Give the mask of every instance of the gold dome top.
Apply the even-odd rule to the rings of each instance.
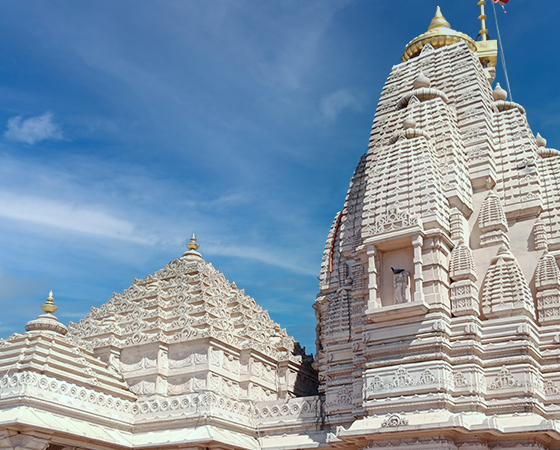
[[[196,251],[199,247],[199,245],[196,240],[195,233],[193,232],[191,239],[187,244],[187,248],[192,251]]]
[[[454,44],[460,42],[465,42],[470,49],[474,52],[477,50],[475,42],[466,34],[451,29],[449,24],[441,13],[440,7],[438,6],[435,15],[430,24],[427,32],[413,39],[406,47],[402,56],[402,62],[407,61],[420,53],[425,45],[430,44],[435,48]]]
[[[450,28],[450,25],[446,20],[442,14],[439,6],[437,6],[436,14],[432,20],[428,28],[428,31],[438,28]]]

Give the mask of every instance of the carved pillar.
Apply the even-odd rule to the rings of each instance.
[[[378,274],[377,267],[377,261],[378,253],[376,248],[373,244],[367,247],[368,265],[368,290],[369,292],[368,309],[373,309],[377,308],[381,306],[378,299],[378,283],[377,278]]]
[[[413,258],[414,272],[413,276],[414,280],[414,301],[423,301],[424,297],[423,290],[423,275],[422,270],[423,264],[422,255],[423,237],[420,235],[414,235],[412,238],[412,242],[414,254]]]
[[[167,395],[167,384],[168,362],[168,346],[164,344],[160,343],[157,353],[157,362],[158,372],[156,380],[156,393],[162,395]]]

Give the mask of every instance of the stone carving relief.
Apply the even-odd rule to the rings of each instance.
[[[4,375],[0,380],[0,388],[3,392],[3,396],[8,396],[10,393],[15,394],[23,390],[36,396],[51,401],[56,398],[57,400],[62,396],[72,400],[78,404],[85,403],[91,405],[96,409],[103,410],[109,410],[127,413],[132,413],[134,403],[129,400],[121,398],[96,390],[65,381],[61,381],[54,378],[43,375],[39,375],[33,372],[24,371],[18,373]]]
[[[393,269],[393,290],[394,300],[396,304],[400,304],[410,302],[410,273],[403,269]]]
[[[550,381],[546,381],[544,384],[544,388],[545,394],[550,396],[557,395],[560,393],[560,389],[558,387],[555,382]]]
[[[382,427],[393,427],[406,426],[410,423],[407,419],[396,414],[392,414],[382,422]]]
[[[386,213],[381,215],[374,223],[366,226],[362,230],[362,238],[365,239],[368,237],[390,231],[417,226],[419,226],[419,219],[413,216],[406,211],[402,211],[397,207],[393,205],[388,207]]]
[[[433,374],[431,370],[427,369],[421,372],[420,376],[415,380],[404,366],[400,366],[393,376],[390,382],[385,382],[382,377],[376,375],[370,379],[366,389],[367,394],[385,390],[414,386],[420,386],[433,384],[438,382],[438,378]]]
[[[503,366],[494,380],[489,387],[490,390],[496,390],[512,388],[516,387],[520,387],[523,385],[516,380],[509,369],[505,366]]]
[[[464,374],[459,372],[455,372],[453,375],[453,383],[455,388],[464,388],[469,386],[470,384]]]

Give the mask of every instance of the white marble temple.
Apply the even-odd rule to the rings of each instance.
[[[498,84],[493,88],[495,49],[493,41],[476,42],[451,28],[438,11],[427,32],[412,41],[405,50],[402,63],[394,66],[384,87],[374,119],[368,151],[359,162],[342,209],[335,217],[325,248],[315,309],[317,320],[317,355],[314,362],[257,304],[203,259],[193,236],[184,255],[133,285],[67,328],[58,322],[51,297],[44,306],[44,314],[28,323],[27,331],[0,342],[0,449],[44,450],[175,449],[286,449],[322,448],[345,449],[560,449],[560,190],[554,181],[560,170],[560,153],[531,131],[522,105],[507,101],[507,94]]]

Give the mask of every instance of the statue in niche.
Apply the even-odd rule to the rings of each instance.
[[[409,272],[404,269],[396,269],[391,267],[393,274],[393,284],[395,304],[405,303],[410,301],[409,290],[410,280],[410,276]]]

